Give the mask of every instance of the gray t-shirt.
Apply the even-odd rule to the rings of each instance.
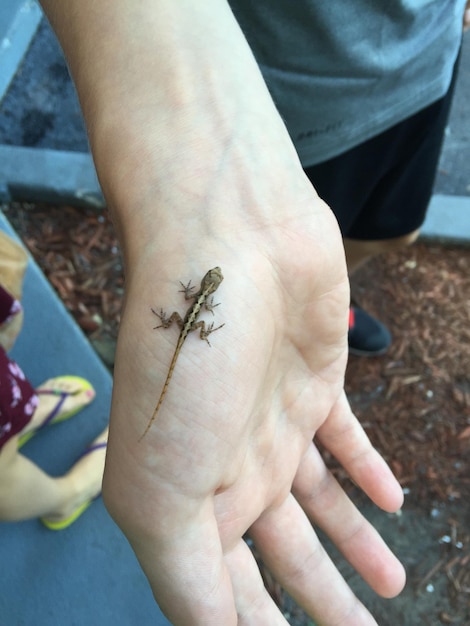
[[[230,0],[231,7],[256,57],[275,102],[286,124],[304,166],[312,165],[337,155],[385,130],[442,97],[448,89],[460,44],[465,0]]]

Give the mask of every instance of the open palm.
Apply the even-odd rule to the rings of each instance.
[[[352,414],[343,392],[349,295],[344,268],[335,263],[341,242],[326,211],[321,226],[330,247],[323,246],[304,220],[302,230],[295,221],[271,229],[270,236],[257,243],[255,231],[208,240],[203,247],[208,266],[199,268],[197,275],[162,275],[158,283],[150,277],[149,264],[130,275],[118,350],[113,415],[105,489],[108,507],[131,541],[162,609],[175,625],[287,624],[265,590],[257,566],[242,537],[248,532],[276,578],[310,614],[325,624],[375,624],[364,607],[357,601],[318,542],[311,521],[324,528],[356,568],[381,595],[395,595],[403,585],[403,570],[371,526],[364,520],[326,468],[313,442],[315,436],[330,450],[378,505],[393,511],[401,505],[401,490]],[[220,305],[207,319],[226,325],[211,336],[211,349],[193,332],[185,342],[160,411],[148,434],[140,440],[157,401],[178,336],[178,330],[155,330],[150,306],[175,308],[183,315],[189,303],[178,293],[179,280],[196,282],[212,266],[221,265],[225,278],[215,295]]]

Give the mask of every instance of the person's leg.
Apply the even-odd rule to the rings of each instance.
[[[38,405],[31,420],[20,433],[20,437],[24,438],[24,436],[40,428],[47,420],[51,413],[57,409],[59,403],[59,408],[54,418],[56,421],[60,421],[61,416],[77,411],[83,408],[93,400],[95,396],[95,391],[90,387],[84,385],[85,381],[79,378],[72,376],[63,376],[50,379],[41,384],[36,390],[38,397]]]
[[[365,261],[377,255],[398,250],[415,242],[419,235],[420,230],[416,229],[408,234],[398,237],[382,240],[358,240],[346,238],[343,239],[349,275],[352,275],[354,271],[358,269]]]
[[[16,521],[39,517],[60,521],[68,518],[78,507],[94,498],[100,493],[105,460],[105,448],[98,449],[80,459],[65,476],[54,478],[49,476],[27,458],[17,451],[18,435],[5,443],[0,452],[0,521]],[[107,428],[93,443],[102,443],[107,441]]]
[[[348,340],[350,353],[361,356],[371,356],[383,354],[388,350],[392,340],[390,332],[386,326],[359,307],[351,304]],[[419,228],[408,234],[400,237],[383,240],[363,240],[343,239],[349,275],[353,274],[361,265],[374,256],[400,249],[413,243],[419,235]]]

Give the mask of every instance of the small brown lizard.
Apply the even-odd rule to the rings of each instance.
[[[214,328],[214,323],[209,324],[207,328],[204,321],[198,321],[198,318],[203,308],[213,313],[213,309],[219,304],[213,304],[213,296],[209,301],[209,297],[216,291],[223,279],[222,273],[220,267],[215,267],[207,272],[203,278],[199,289],[196,293],[192,294],[194,287],[190,287],[191,281],[186,285],[181,283],[186,300],[193,299],[193,303],[186,312],[184,319],[176,312],[173,312],[171,316],[167,318],[162,309],[159,314],[153,309],[150,310],[161,320],[161,324],[154,328],[168,328],[175,321],[181,329],[177,344],[175,350],[161,394],[152,416],[140,440],[146,435],[153,423],[158,413],[168,388],[176,363],[179,354],[188,334],[196,329],[200,328],[200,338],[206,341],[210,345],[208,337],[211,333],[221,328],[224,324]]]

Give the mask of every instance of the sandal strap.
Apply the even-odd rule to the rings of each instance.
[[[79,460],[98,449],[106,448],[107,446],[107,442],[102,442],[91,445],[85,449],[83,453],[78,457],[77,461]]]
[[[37,430],[41,429],[46,426],[57,416],[61,409],[65,401],[70,394],[67,392],[63,392],[43,390],[39,390],[35,393],[40,394],[51,394],[60,397],[55,407],[47,417],[40,425]]]

